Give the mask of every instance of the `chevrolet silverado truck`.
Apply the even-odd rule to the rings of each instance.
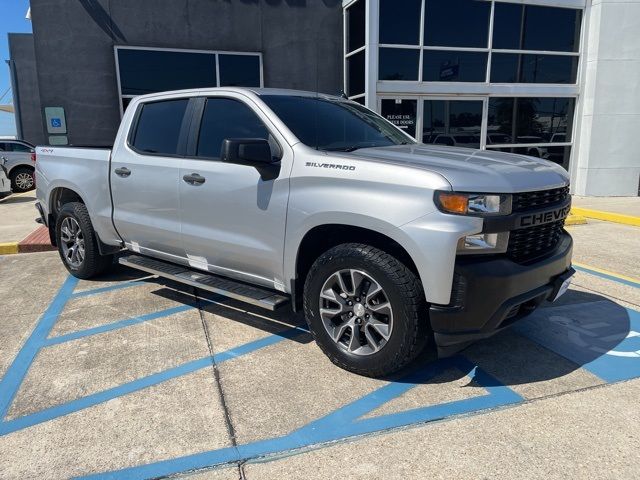
[[[82,280],[99,275],[118,258],[118,263],[271,310],[288,306],[303,312],[318,345],[337,366],[367,376],[384,376],[403,368],[426,349],[444,357],[496,332],[528,314],[546,300],[553,301],[567,289],[573,271],[571,264],[572,240],[563,227],[571,202],[567,172],[547,160],[499,152],[420,144],[391,123],[354,101],[316,93],[267,89],[215,88],[160,93],[137,97],[130,102],[112,148],[37,147],[37,207],[67,270]]]

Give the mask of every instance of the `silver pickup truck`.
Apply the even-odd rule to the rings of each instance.
[[[171,92],[136,97],[128,106],[112,149],[37,147],[37,207],[67,269],[78,278],[94,277],[110,266],[115,254],[122,264],[272,310],[288,305],[303,312],[318,345],[338,366],[363,375],[383,376],[402,368],[426,349],[444,357],[515,322],[546,300],[554,300],[567,289],[571,268],[572,239],[563,228],[571,203],[567,172],[549,161],[505,153],[418,144],[404,132],[358,103],[323,94],[267,89],[218,88]]]

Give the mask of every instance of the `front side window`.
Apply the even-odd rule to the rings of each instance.
[[[356,103],[335,99],[312,97],[277,95],[267,95],[260,97],[286,125],[301,142],[312,148],[325,151],[351,151],[361,148],[415,143],[390,123],[371,111]]]
[[[269,140],[269,132],[263,123],[247,105],[237,100],[225,98],[209,98],[206,103],[201,123],[196,156],[210,158],[219,158],[223,141],[226,139],[257,138]]]
[[[163,155],[178,155],[178,147],[181,129],[189,99],[179,99],[142,104],[132,144],[135,149],[143,153]]]

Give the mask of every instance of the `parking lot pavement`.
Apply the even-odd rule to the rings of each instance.
[[[38,215],[35,205],[36,198],[35,191],[30,191],[19,194],[15,194],[0,200],[0,212],[2,212],[2,222],[0,222],[0,243],[18,242],[28,235],[39,226],[34,220]]]
[[[626,231],[614,233],[596,223],[572,228],[576,243],[576,261],[583,263],[570,290],[557,304],[549,304],[515,326],[448,359],[430,363],[424,360],[392,379],[378,380],[356,376],[334,367],[311,340],[301,316],[283,312],[273,314],[121,268],[96,281],[79,281],[68,276],[55,252],[0,257],[3,320],[0,347],[0,478],[153,478],[175,475],[196,479],[355,478],[457,478],[508,477],[631,478],[638,475],[640,367],[640,284],[627,266],[639,263],[638,237],[628,240]]]

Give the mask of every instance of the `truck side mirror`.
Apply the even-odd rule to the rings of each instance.
[[[222,144],[220,159],[225,162],[255,166],[263,166],[279,162],[279,160],[272,155],[271,147],[268,141],[264,139],[252,138],[241,138],[239,139],[225,139]]]

